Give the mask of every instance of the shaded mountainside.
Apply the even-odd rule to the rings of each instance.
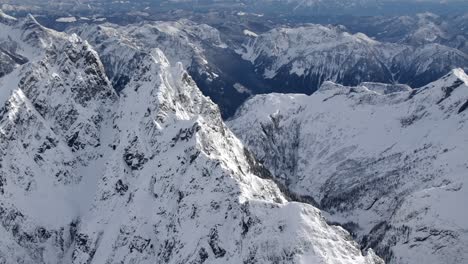
[[[449,14],[439,15],[428,12],[419,13],[413,16],[406,15],[384,16],[377,16],[379,15],[361,17],[349,16],[334,17],[326,19],[320,23],[343,24],[350,32],[361,32],[382,42],[401,43],[413,46],[418,46],[426,44],[439,44],[458,49],[463,52],[468,54],[468,47],[465,42],[468,37],[468,13],[466,12],[458,15]]]
[[[468,68],[468,55],[457,49],[434,43],[425,44],[417,46],[379,42],[368,37],[362,33],[350,34],[341,26],[327,26],[311,24],[305,26],[290,28],[276,28],[268,32],[252,38],[238,51],[244,58],[252,63],[258,72],[262,74],[276,90],[283,92],[298,92],[310,94],[320,87],[323,82],[332,81],[346,85],[357,85],[362,82],[405,83],[413,87],[421,87],[443,76],[452,69],[459,67]]]
[[[28,59],[12,67],[0,80],[0,235],[0,263],[328,263],[383,263],[370,249],[364,254],[343,228],[326,224],[318,209],[310,205],[289,201],[269,176],[224,124],[217,106],[201,93],[181,64],[172,62],[156,47],[143,52],[125,53],[135,60],[118,93],[106,75],[110,72],[123,72],[118,68],[106,69],[98,54],[88,43],[77,36],[56,32],[43,27],[31,15],[25,20],[15,21],[2,14],[0,43],[13,43],[10,53]],[[114,51],[120,51],[124,44],[118,44]]]
[[[467,261],[468,229],[466,212],[460,209],[460,202],[468,198],[467,182],[468,160],[465,154],[468,150],[468,76],[460,68],[439,79],[415,91],[406,86],[391,86],[383,84],[365,83],[356,87],[348,87],[326,82],[313,95],[281,94],[259,95],[246,102],[228,124],[233,131],[244,142],[279,181],[283,182],[292,193],[310,196],[317,201],[318,207],[327,212],[330,221],[345,225],[364,248],[371,247],[389,263],[461,263]]]

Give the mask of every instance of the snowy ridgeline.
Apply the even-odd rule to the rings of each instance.
[[[347,85],[355,85],[366,81],[390,83],[395,82],[404,83],[416,87],[420,87],[441,77],[451,69],[458,67],[468,67],[468,55],[457,49],[435,43],[424,43],[414,46],[376,41],[361,33],[353,34],[347,33],[342,26],[328,26],[312,24],[303,26],[288,28],[276,28],[259,35],[246,32],[245,34],[252,37],[237,51],[246,60],[250,61],[264,77],[281,82],[286,86],[295,78],[303,81],[293,82],[293,85],[305,85],[309,89],[317,89],[323,82],[328,80]]]
[[[468,77],[462,69],[456,69],[444,77],[417,90],[401,85],[388,85],[372,83],[364,83],[356,87],[348,87],[326,82],[311,96],[295,94],[272,94],[255,96],[243,105],[228,125],[287,189],[299,196],[310,196],[326,214],[329,220],[341,224],[350,230],[364,248],[371,247],[389,263],[464,263],[468,261],[468,215],[461,202],[468,200],[468,81]]]
[[[163,54],[164,47],[139,52],[123,86],[117,95],[96,50],[77,36],[55,32],[42,26],[31,16],[19,21],[0,12],[0,37],[2,60],[7,59],[15,62],[0,78],[0,249],[0,263],[245,263],[382,263],[372,250],[362,251],[343,228],[326,224],[319,210],[310,205],[294,202],[277,187],[268,171],[260,165],[223,123],[217,106],[203,96],[180,63],[174,63]],[[123,61],[118,56],[132,53],[134,43],[118,46],[121,52],[107,59],[117,64]]]
[[[221,41],[220,34],[216,29],[204,24],[197,24],[188,20],[183,19],[175,22],[149,22],[140,24],[124,26],[120,26],[108,23],[99,25],[94,24],[77,26],[69,29],[70,33],[75,33],[90,42],[98,52],[106,68],[107,75],[117,90],[122,89],[130,79],[130,75],[138,65],[138,61],[143,53],[147,53],[156,48],[162,50],[172,64],[180,62],[187,68],[194,66],[198,67],[197,71],[202,72],[207,75],[207,78],[212,80],[218,77],[210,67],[208,60],[205,53],[205,48],[217,48],[224,49],[228,46]]]

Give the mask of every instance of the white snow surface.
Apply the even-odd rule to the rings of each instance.
[[[275,28],[254,38],[250,38],[237,52],[242,55],[243,59],[250,61],[267,78],[275,78],[281,73],[286,73],[297,76],[320,76],[320,80],[358,84],[364,81],[376,81],[389,81],[397,82],[401,79],[407,82],[407,74],[411,73],[418,76],[431,72],[455,68],[450,66],[465,67],[468,62],[468,55],[458,50],[437,44],[420,45],[416,47],[400,44],[380,42],[372,39],[362,33],[350,34],[341,26],[307,24],[299,27],[285,27]],[[319,87],[320,83],[315,85]]]
[[[357,87],[348,87],[327,82],[313,95],[285,94],[257,95],[243,105],[228,125],[257,156],[279,181],[283,182],[291,192],[306,197],[312,197],[326,214],[329,221],[341,223],[349,228],[364,247],[371,246],[389,263],[464,263],[468,261],[468,213],[463,208],[463,201],[468,200],[468,87],[467,76],[463,70],[455,69],[451,73],[420,89],[413,90],[405,86],[386,92],[387,85],[381,85],[365,83]]]
[[[258,37],[258,34],[254,32],[247,29],[244,29],[243,32],[244,35],[251,37]]]
[[[251,61],[253,64],[257,60],[266,57],[272,60],[267,66],[264,75],[268,78],[272,78],[277,74],[280,69],[286,65],[290,65],[290,74],[304,75],[307,70],[312,68],[313,65],[327,63],[331,67],[335,67],[334,74],[339,75],[340,65],[349,60],[349,56],[353,56],[353,61],[359,60],[359,57],[363,58],[368,57],[370,53],[374,51],[380,43],[373,40],[361,33],[353,35],[343,31],[341,27],[337,27],[312,24],[294,28],[276,28],[250,41],[244,45],[244,50],[240,51],[244,59]],[[387,50],[392,55],[398,52],[398,48],[388,48]],[[330,59],[338,60],[335,63],[330,63]],[[349,50],[355,51],[355,54],[349,54]]]
[[[67,23],[72,23],[77,21],[76,17],[61,17],[59,18],[58,19],[57,17],[56,22]]]
[[[365,256],[343,228],[326,224],[318,209],[310,205],[289,201],[265,171],[224,124],[216,105],[203,96],[181,64],[169,61],[161,49],[152,49],[138,57],[128,82],[119,94],[114,91],[98,54],[87,42],[74,35],[63,34],[44,28],[31,16],[24,21],[1,23],[2,37],[14,40],[18,47],[17,52],[25,55],[29,60],[0,79],[3,102],[0,113],[0,263],[223,263],[382,263],[370,249]],[[177,28],[167,25],[164,32],[176,32]],[[145,35],[149,28],[135,29]],[[119,34],[110,27],[109,34]]]
[[[142,54],[150,53],[152,49],[156,48],[161,49],[172,64],[181,62],[185,69],[197,63],[199,71],[203,71],[211,77],[211,79],[216,79],[215,74],[209,68],[209,64],[205,55],[204,45],[216,48],[225,48],[228,46],[221,40],[220,33],[216,29],[205,24],[198,24],[186,19],[170,22],[164,22],[160,21],[149,23],[144,23],[125,26],[119,26],[114,24],[108,23],[100,25],[85,25],[75,28],[70,29],[70,32],[76,33],[82,38],[90,42],[99,52],[104,64],[108,66],[107,71],[112,83],[117,82],[119,78],[126,77],[137,66],[135,63]]]

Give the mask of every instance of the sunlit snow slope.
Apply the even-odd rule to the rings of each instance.
[[[44,28],[31,16],[24,20],[18,21],[0,12],[0,41],[8,56],[22,58],[0,81],[0,263],[260,263],[381,263],[371,250],[364,256],[358,246],[344,229],[326,224],[319,210],[310,205],[289,201],[272,180],[267,170],[260,165],[223,123],[217,106],[202,94],[179,63],[170,63],[161,50],[157,48],[141,53],[128,81],[118,94],[114,90],[97,53],[87,42],[74,35],[63,34]]]
[[[464,263],[468,261],[468,214],[463,204],[468,198],[468,77],[462,69],[456,69],[444,77],[417,90],[413,90],[406,86],[365,83],[356,87],[345,87],[326,81],[318,91],[310,96],[277,94],[259,95],[246,102],[229,123],[230,127],[257,156],[278,180],[282,181],[290,191],[302,196],[311,196],[329,216],[329,220],[338,222],[350,229],[363,247],[371,247],[389,263]]]

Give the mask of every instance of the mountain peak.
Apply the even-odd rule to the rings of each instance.
[[[40,24],[32,14],[28,14],[25,18],[21,20],[20,27],[21,33],[21,37],[23,41],[35,47],[47,48],[53,45],[57,42],[57,38],[58,39],[70,38],[66,34],[47,28]]]
[[[0,23],[3,23],[9,25],[17,21],[17,19],[4,13],[2,9],[0,9]]]
[[[123,48],[118,51],[128,51],[136,66],[128,74],[128,81],[118,97],[109,82],[98,52],[81,39],[40,26],[32,16],[28,16],[17,40],[19,44],[33,43],[39,51],[44,46],[48,56],[39,56],[9,75],[14,91],[6,112],[0,110],[0,194],[4,198],[0,210],[0,224],[3,240],[0,246],[0,254],[6,263],[211,263],[270,263],[272,259],[290,263],[381,263],[370,249],[365,256],[343,229],[327,224],[316,207],[302,203],[290,203],[270,176],[225,125],[215,104],[202,94],[182,64],[173,62],[165,56],[166,50],[155,47],[137,53]],[[113,52],[113,57],[123,56],[122,52]]]
[[[452,75],[457,77],[458,79],[462,81],[468,86],[468,76],[465,71],[461,68],[455,68],[457,69],[453,69],[451,72]]]
[[[38,26],[42,27],[42,26],[36,19],[32,14],[28,14],[25,18],[23,22],[26,24],[34,24]]]
[[[455,68],[439,79],[426,85],[418,90],[422,91],[428,89],[437,89],[442,90],[443,94],[442,97],[446,98],[451,95],[453,90],[463,85],[468,86],[468,76],[462,68]]]

